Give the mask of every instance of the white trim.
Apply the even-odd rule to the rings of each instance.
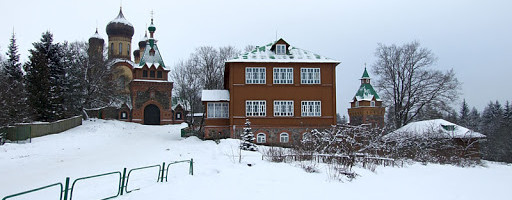
[[[290,136],[287,132],[283,132],[281,133],[280,134],[280,142],[283,143],[287,143],[289,142],[289,138]]]
[[[259,134],[258,132],[256,139],[257,143],[262,144],[266,143],[266,134],[261,132]],[[263,137],[260,137],[261,136]]]
[[[321,84],[321,72],[320,68],[301,68],[301,84]]]
[[[249,117],[265,117],[266,115],[266,100],[246,100],[245,104],[246,112],[246,116]]]
[[[245,83],[248,84],[266,84],[266,68],[264,67],[246,67],[245,70]]]
[[[275,67],[277,68],[273,68],[273,84],[293,84],[294,80],[294,77],[293,68],[289,67]]]
[[[301,116],[304,117],[321,117],[321,101],[301,101]]]
[[[274,105],[273,110],[273,116],[278,117],[293,117],[294,115],[294,101],[292,100],[274,100],[273,105]]]
[[[284,44],[276,44],[276,54],[279,55],[286,55],[286,45]],[[285,50],[284,51],[284,52],[281,51]]]
[[[208,102],[207,105],[207,118],[229,118],[229,103],[225,102]]]

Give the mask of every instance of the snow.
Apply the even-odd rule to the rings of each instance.
[[[169,82],[171,81],[163,80],[156,80],[142,79],[133,79],[133,81],[144,82]]]
[[[229,101],[230,99],[230,97],[229,90],[203,90],[202,93],[202,99],[200,99],[204,102],[223,101]]]
[[[133,26],[124,16],[121,10],[120,11],[117,17],[113,20],[109,22],[109,24],[114,23],[119,23],[127,25],[133,27]]]
[[[455,124],[442,119],[435,119],[431,120],[427,120],[415,122],[410,123],[394,131],[385,137],[399,137],[405,135],[417,135],[417,136],[430,134],[429,136],[433,137],[448,138],[485,138],[486,136],[480,133],[473,131],[469,129]],[[454,126],[454,130],[452,131],[447,130],[442,126]]]
[[[295,164],[273,163],[261,159],[261,153],[243,151],[241,164],[237,162],[238,140],[226,139],[217,144],[213,141],[202,141],[194,137],[180,138],[180,129],[186,125],[149,126],[126,122],[101,120],[91,121],[84,121],[82,126],[57,134],[32,139],[32,143],[18,144],[10,143],[0,146],[0,197],[57,182],[64,182],[66,177],[70,177],[72,181],[80,177],[121,170],[125,167],[129,169],[179,160],[194,159],[194,176],[188,175],[188,163],[172,165],[167,183],[155,183],[156,168],[134,174],[130,179],[129,189],[139,188],[141,189],[122,196],[115,199],[221,199],[226,200],[253,199],[405,199],[431,200],[436,199],[506,199],[510,197],[508,193],[512,176],[512,166],[493,162],[484,162],[486,166],[464,168],[448,165],[427,164],[408,164],[404,168],[380,167],[374,172],[357,167],[353,169],[360,175],[352,181],[339,182],[328,179],[329,170],[323,165],[318,165],[319,173],[307,173]],[[111,176],[77,183],[72,199],[97,199],[111,195],[117,186],[116,177]],[[55,199],[56,188],[37,193],[37,199]]]
[[[90,37],[92,38],[103,39],[99,34],[98,32],[94,32],[96,33]]]
[[[337,64],[341,62],[313,53],[309,51],[294,47],[291,46],[288,48],[289,54],[283,55],[279,55],[271,51],[272,43],[265,46],[258,46],[252,51],[242,54],[235,58],[225,62],[256,62],[279,63],[335,63]]]

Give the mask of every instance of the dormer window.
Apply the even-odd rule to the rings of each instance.
[[[371,101],[371,107],[375,107],[375,101]]]
[[[286,53],[286,45],[284,44],[277,44],[276,47],[276,54],[279,55],[285,55]]]
[[[357,101],[356,100],[355,105],[356,108],[359,107],[359,102]]]

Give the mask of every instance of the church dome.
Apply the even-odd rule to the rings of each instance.
[[[125,18],[122,12],[122,9],[120,9],[118,16],[113,20],[109,22],[106,28],[107,35],[112,36],[121,36],[132,37],[134,33],[134,28],[132,24]]]
[[[89,39],[90,44],[91,42],[92,41],[100,41],[102,44],[104,41],[104,40],[99,34],[97,28],[96,31],[94,35],[92,35]]]

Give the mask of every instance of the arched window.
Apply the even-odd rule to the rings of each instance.
[[[111,43],[110,48],[110,53],[111,55],[114,54],[114,43]]]
[[[122,52],[122,43],[119,43],[119,53],[121,56]]]
[[[375,107],[375,101],[371,101],[371,107]]]
[[[263,133],[258,133],[257,136],[257,143],[266,143],[266,135]]]
[[[280,136],[280,142],[283,143],[288,143],[289,141],[289,134],[285,132],[283,133],[281,133]]]

